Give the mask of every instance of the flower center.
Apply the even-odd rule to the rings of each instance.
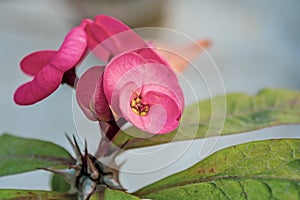
[[[140,116],[144,116],[147,115],[147,114],[149,110],[149,105],[147,104],[143,104],[142,102],[142,98],[139,96],[131,100],[131,108],[134,113]]]

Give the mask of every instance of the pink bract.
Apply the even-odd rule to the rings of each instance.
[[[115,57],[108,63],[103,75],[103,88],[108,102],[115,113],[120,116],[123,117],[137,127],[147,132],[155,134],[162,134],[167,133],[177,128],[183,111],[184,103],[183,93],[177,79],[176,75],[170,67],[161,64],[151,59],[146,59],[142,56],[134,52],[121,54]]]
[[[104,121],[108,121],[113,119],[112,113],[110,109],[103,90],[102,83],[102,75],[105,67],[95,66],[88,70],[82,75],[77,84],[76,89],[76,98],[78,103],[80,107],[84,113],[90,120],[97,121],[97,120]]]
[[[59,86],[63,79],[64,73],[76,66],[80,61],[86,51],[87,43],[87,36],[84,30],[87,22],[83,21],[81,25],[72,29],[67,35],[64,40],[60,48],[56,51],[48,50],[35,52],[25,57],[21,62],[21,69],[26,73],[30,75],[34,76],[33,80],[22,85],[17,89],[14,95],[14,100],[17,104],[22,105],[30,105],[35,103],[45,98],[55,91]]]
[[[44,50],[40,51],[34,52],[26,56],[21,60],[20,65],[22,71],[28,75],[33,76],[34,76],[40,72],[45,65],[50,62],[51,59],[55,56],[57,52],[54,50]]]
[[[118,20],[112,17],[104,15],[99,15],[95,17],[94,22],[87,25],[86,29],[89,35],[89,48],[94,50],[99,57],[105,62],[106,62],[112,57],[122,52],[126,52],[126,51],[130,50],[132,45],[135,47],[144,47],[144,43],[135,32],[130,29],[129,27]]]
[[[120,21],[112,17],[104,15],[97,15],[93,23],[89,23],[86,28],[86,31],[89,36],[88,45],[89,43],[89,48],[93,50],[94,54],[96,54],[102,61],[107,62],[112,58],[117,55],[122,53],[134,51],[142,55],[146,58],[153,59],[160,63],[166,64],[167,62],[160,56],[155,51],[152,47],[141,38],[131,29],[126,25]]]
[[[118,20],[112,17],[104,15],[99,15],[95,17],[94,22],[88,22],[85,30],[88,36],[88,45],[90,49],[92,49],[94,54],[103,61],[107,62],[113,57],[126,52],[135,52],[145,59],[149,62],[160,63],[166,66],[168,66],[167,62],[157,54],[155,50],[132,30],[127,26]],[[103,83],[102,77],[100,71],[93,67],[86,72],[78,81],[76,95],[79,105],[87,117],[92,120],[109,121],[112,116],[111,112],[108,108],[106,98],[104,94],[102,83]],[[100,80],[95,84],[96,77]]]

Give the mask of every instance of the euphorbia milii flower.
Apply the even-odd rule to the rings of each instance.
[[[144,41],[133,31],[126,25],[118,20],[112,17],[104,15],[97,15],[92,23],[89,23],[86,28],[86,31],[89,36],[88,39],[88,44],[89,48],[94,50],[94,53],[98,55],[98,56],[102,61],[106,62],[114,56],[120,53],[125,52],[132,50],[132,45],[134,49],[139,48],[145,47]]]
[[[205,47],[209,44],[207,40],[192,44],[184,48],[183,56],[179,53],[171,51],[157,50],[155,44],[147,43],[126,25],[114,18],[104,15],[98,15],[93,22],[89,22],[86,27],[86,31],[88,36],[88,46],[101,60],[108,63],[106,67],[94,67],[85,72],[78,82],[76,90],[76,97],[80,107],[89,119],[103,121],[107,122],[113,120],[113,113],[118,117],[124,118],[139,128],[147,132],[158,134],[166,133],[175,129],[178,125],[183,109],[184,102],[183,95],[176,76],[173,70],[182,72],[188,64],[188,60],[196,56],[203,49],[199,46]]]
[[[14,97],[15,102],[20,105],[30,105],[35,103],[45,98],[55,91],[63,81],[69,82],[70,76],[75,76],[75,71],[74,67],[78,64],[84,55],[86,51],[87,43],[87,36],[85,32],[85,27],[88,21],[89,20],[84,20],[80,26],[74,28],[68,33],[63,42],[60,48],[56,51],[50,50],[38,51],[28,55],[21,62],[21,68],[25,73],[29,75],[34,76],[33,80],[22,85],[16,90]]]
[[[202,50],[210,45],[210,40],[201,40],[187,45],[183,47],[175,47],[164,49],[168,46],[160,45],[159,46],[154,42],[146,42],[141,38],[131,29],[126,25],[120,21],[112,17],[104,15],[98,15],[93,22],[89,23],[86,28],[86,31],[89,36],[88,39],[88,45],[91,50],[93,50],[93,53],[97,55],[100,60],[107,62],[113,57],[118,54],[133,51],[135,51],[140,54],[143,54],[143,57],[147,57],[150,59],[154,59],[163,64],[170,65],[175,71],[179,72],[183,72],[186,67],[190,64],[189,61],[194,59]]]
[[[184,99],[183,94],[175,73],[170,66],[161,64],[154,59],[148,59],[135,52],[130,52],[121,54],[116,56],[108,63],[106,67],[93,67],[88,70],[82,75],[77,84],[76,98],[81,108],[87,117],[92,120],[108,121],[113,119],[112,112],[115,113],[115,117],[119,117],[123,118],[144,131],[155,134],[163,134],[171,131],[178,127],[180,118],[182,114],[184,105]]]
[[[118,116],[122,117],[144,131],[155,134],[163,134],[171,131],[178,127],[180,118],[183,112],[184,102],[183,94],[178,82],[176,75],[172,69],[168,66],[158,63],[154,60],[146,59],[141,55],[134,52],[129,52],[114,57],[108,64],[103,74],[103,89],[109,104],[112,109]]]
[[[161,63],[167,64],[167,62],[160,56],[155,51],[151,46],[140,37],[130,28],[126,25],[120,21],[112,17],[104,15],[96,15],[94,22],[88,23],[86,29],[88,36],[88,46],[102,61],[107,62],[112,58],[117,55],[122,53],[134,51],[138,51],[139,54],[143,54],[143,57],[147,57],[156,60]]]
[[[76,88],[76,98],[79,105],[82,110],[87,117],[89,119],[93,121],[109,121],[113,119],[112,113],[109,107],[109,105],[104,94],[102,83],[102,75],[105,67],[99,66],[94,66],[88,70],[82,75],[78,81]]]

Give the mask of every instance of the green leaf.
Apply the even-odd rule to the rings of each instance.
[[[104,193],[105,195],[105,200],[138,200],[141,199],[137,197],[128,193],[121,191],[117,190],[113,190],[106,188]],[[93,200],[93,199],[96,195],[96,194],[92,196],[91,200]]]
[[[69,200],[75,200],[77,199],[75,195],[71,195],[66,193],[52,192],[46,191],[26,190],[16,190],[4,189],[0,189],[0,199],[6,200],[15,199],[37,200],[44,199],[42,200],[50,199]]]
[[[18,190],[0,189],[0,200],[21,199],[39,200],[41,199],[45,200],[49,199],[54,200],[52,199],[67,200],[77,200],[76,195],[73,195],[65,193],[55,192],[46,191],[26,190]],[[104,192],[105,197],[104,200],[139,200],[139,198],[130,194],[121,191],[108,189],[106,188]],[[102,195],[96,192],[91,196],[90,200],[102,200],[101,195],[102,197]]]
[[[59,165],[69,165],[75,162],[69,153],[63,148],[53,143],[34,139],[30,139],[19,137],[14,136],[6,134],[2,134],[0,138],[0,176],[8,175],[13,174],[25,172],[35,170],[42,167],[49,167]]]
[[[64,178],[61,175],[55,174],[52,175],[51,184],[51,189],[52,191],[61,192],[67,192],[69,191],[71,187],[69,183],[66,182]]]
[[[178,199],[182,200],[189,199],[266,199],[277,199],[300,200],[300,139],[279,139],[277,140],[269,140],[252,142],[227,148],[219,151],[215,153],[188,169],[173,175],[144,188],[135,194],[145,198],[165,200],[166,199]]]
[[[225,96],[214,97],[213,99],[206,100],[187,107],[184,111],[180,128],[170,133],[162,135],[150,135],[134,127],[131,127],[122,132],[114,139],[114,143],[120,146],[126,141],[128,141],[126,148],[128,149],[167,143],[173,141],[178,141],[195,139],[219,135],[225,135],[239,133],[277,125],[284,124],[293,124],[300,123],[300,92],[290,90],[270,89],[266,89],[261,91],[254,97],[244,94],[229,94]],[[223,112],[217,113],[223,109],[218,108],[224,106],[224,98],[226,98],[226,113],[225,122],[221,132],[219,131],[223,124],[224,121]],[[212,102],[214,102],[214,112],[212,112]],[[143,136],[143,138],[131,136]],[[210,120],[213,116],[213,121]]]

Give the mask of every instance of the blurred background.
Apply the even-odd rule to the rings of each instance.
[[[74,122],[72,108],[72,92],[68,86],[63,86],[48,98],[32,106],[22,107],[15,105],[12,99],[15,89],[21,84],[30,79],[19,70],[19,61],[30,52],[42,49],[57,49],[67,32],[73,27],[79,24],[82,18],[88,17],[92,18],[97,14],[103,13],[117,18],[134,28],[151,26],[169,28],[185,34],[194,39],[207,38],[212,40],[212,46],[207,49],[207,55],[201,55],[194,63],[201,68],[211,65],[209,55],[213,60],[221,74],[226,92],[242,92],[255,95],[261,88],[277,88],[300,89],[300,39],[300,1],[294,0],[238,1],[230,0],[222,1],[186,0],[182,1],[176,0],[153,1],[139,0],[71,0],[62,1],[56,0],[29,0],[25,1],[17,0],[0,0],[0,7],[0,114],[0,133],[6,132],[21,136],[38,138],[54,142],[61,145],[70,150],[63,133],[76,134],[76,126]],[[201,159],[198,155],[201,141],[197,141],[192,144],[176,162],[169,166],[157,171],[149,173],[122,173],[121,178],[122,183],[131,191],[156,180],[187,167]],[[294,125],[270,128],[240,135],[222,137],[213,147],[212,152],[230,145],[249,141],[269,138],[292,137],[300,137],[300,126]],[[0,188],[49,189],[49,173],[37,171],[24,174],[5,177],[0,177]],[[132,157],[124,167],[136,171],[143,169],[143,165],[148,164]],[[210,97],[204,93],[199,99]],[[194,79],[193,86],[197,89],[197,83]],[[188,69],[184,77],[189,78]],[[147,162],[156,162],[155,159]],[[214,79],[213,74],[210,79]]]

